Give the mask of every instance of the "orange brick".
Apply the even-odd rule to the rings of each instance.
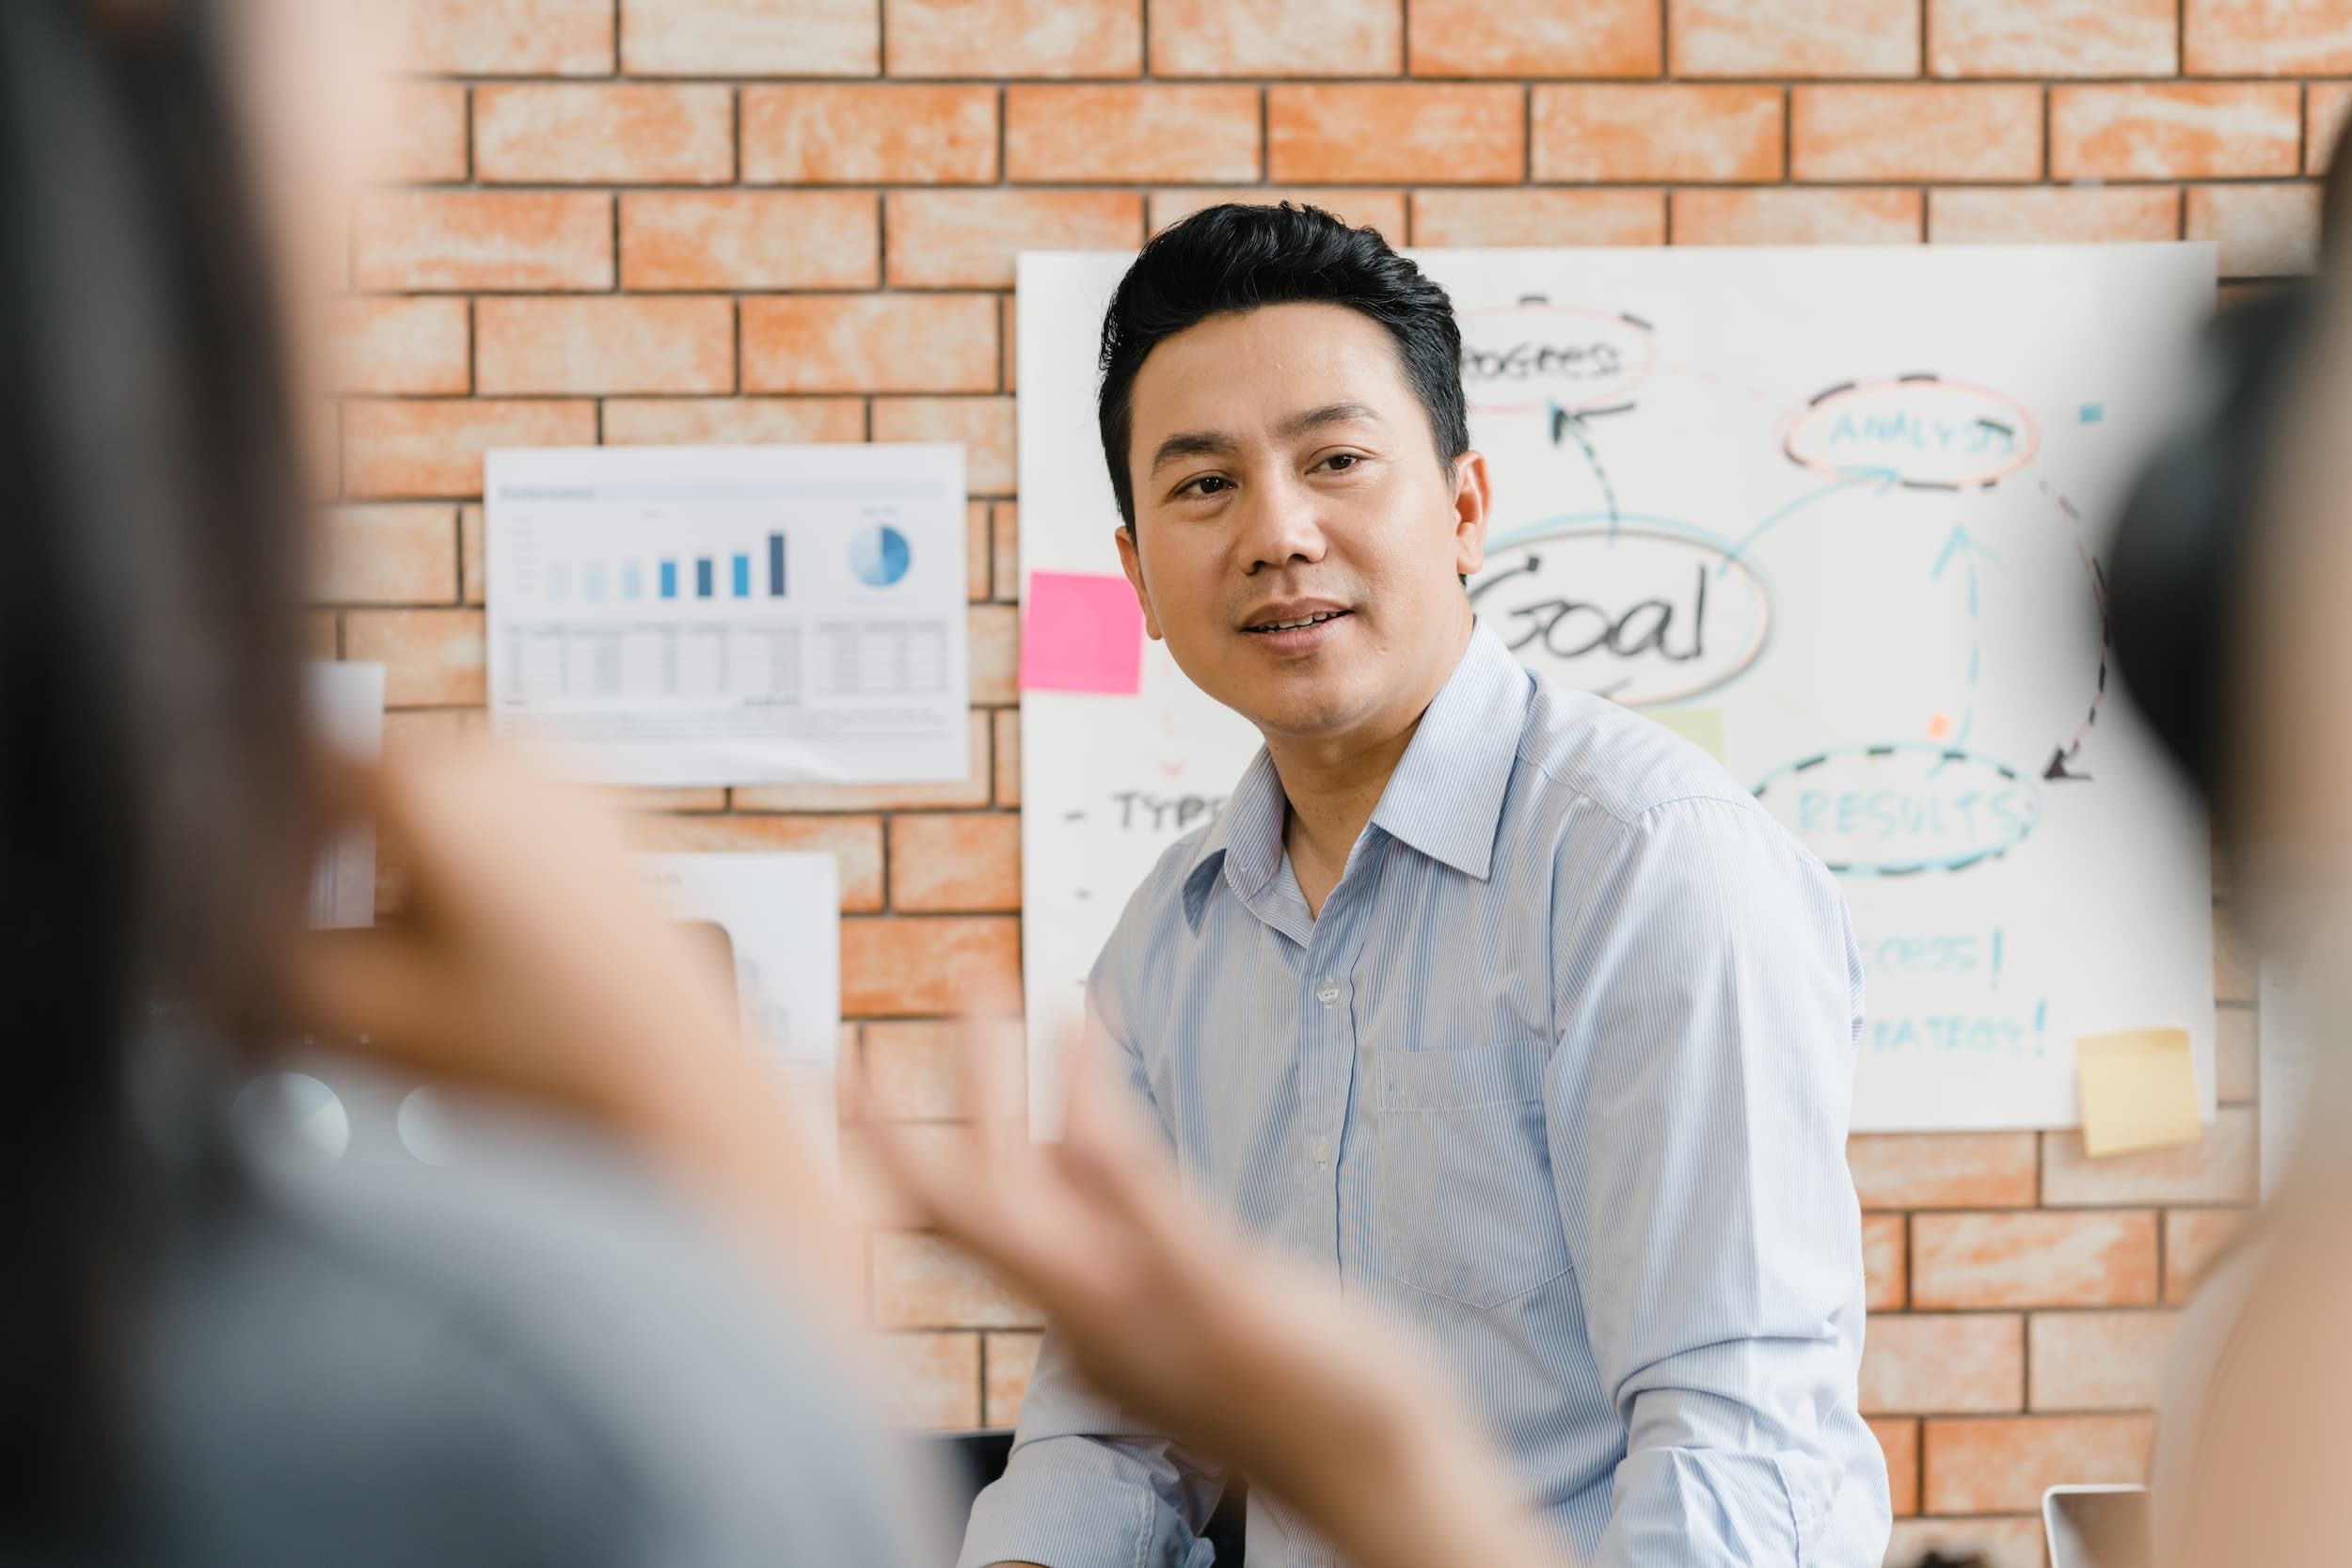
[[[487,711],[480,708],[407,709],[385,714],[383,739],[387,754],[395,754],[404,749],[425,745],[441,746],[457,742],[477,740],[488,736]]]
[[[2169,76],[2177,71],[2176,0],[2036,0],[2028,6],[2013,0],[1933,0],[1927,8],[1929,73],[1940,77],[1992,76],[2063,77]]]
[[[981,1354],[978,1333],[889,1333],[873,1338],[886,1370],[889,1411],[894,1427],[914,1430],[967,1429],[979,1424]]]
[[[675,816],[686,814],[717,814],[726,810],[726,790],[719,786],[615,786],[599,787],[597,794],[610,802],[610,809],[622,813]],[[854,1026],[844,1026],[845,1032]]]
[[[1860,1201],[1866,1209],[1915,1209],[2032,1207],[2037,1198],[2038,1144],[2036,1133],[2021,1132],[1906,1134],[1860,1134],[1849,1138],[1847,1152]]]
[[[393,87],[394,99],[386,119],[377,177],[389,182],[425,182],[467,180],[469,164],[467,88],[454,82],[402,80]]]
[[[841,928],[844,1015],[858,1018],[950,1013],[979,997],[1017,993],[1019,985],[1019,921],[1011,916],[861,916],[844,920]]]
[[[991,516],[993,569],[991,599],[1000,602],[1017,602],[1020,594],[1018,506],[1016,501],[992,502]]]
[[[2348,117],[2352,117],[2352,83],[2335,82],[2331,83],[2314,82],[2306,85],[2305,173],[2321,175],[2327,172]]]
[[[2184,0],[2184,70],[2197,75],[2352,74],[2352,12],[2323,0]]]
[[[988,601],[993,585],[992,531],[989,515],[990,503],[971,499],[967,504],[967,601],[977,603]]]
[[[641,400],[614,399],[604,403],[601,436],[604,445],[781,444],[858,442],[864,440],[866,411],[862,400],[851,398],[739,398],[719,399],[662,398]]]
[[[797,85],[744,87],[740,101],[742,177],[746,182],[801,184],[891,182],[924,184],[991,183],[998,175],[998,90],[993,86],[866,85]]]
[[[768,815],[640,815],[629,823],[632,844],[648,853],[799,852],[831,855],[836,862],[841,910],[846,912],[874,912],[882,908],[882,825],[876,816],[797,816]]]
[[[596,408],[586,401],[453,400],[386,401],[354,400],[343,406],[344,476],[347,492],[355,498],[477,497],[481,494],[483,452],[493,447],[593,445],[596,439]]]
[[[354,282],[361,290],[395,291],[606,290],[613,284],[611,197],[599,193],[408,190],[371,193],[359,201],[354,222]]]
[[[1677,76],[1912,76],[1917,71],[1920,43],[1918,0],[1667,0],[1667,30],[1670,42],[1669,74]]]
[[[335,662],[340,657],[341,628],[340,615],[328,610],[304,610],[302,618],[301,637],[305,658]]]
[[[2154,1407],[2177,1314],[2156,1311],[2036,1313],[2029,1322],[2030,1408],[2036,1412],[2142,1410]]]
[[[2144,1416],[2083,1416],[1930,1419],[1923,1427],[1925,1505],[1932,1514],[1989,1513],[2038,1508],[2046,1487],[2062,1482],[2137,1482],[2144,1480],[2153,1420]]]
[[[2153,1305],[2157,1290],[2156,1220],[2153,1211],[2080,1212],[1921,1213],[1912,1217],[1912,1301],[1921,1309]]]
[[[463,299],[445,297],[344,296],[333,302],[330,357],[335,390],[360,393],[457,393],[469,390],[470,344],[468,305]]]
[[[892,76],[1012,78],[1124,77],[1139,75],[1142,60],[1141,0],[884,0],[887,43],[885,73]]]
[[[1240,85],[1015,85],[1005,89],[1005,162],[1008,181],[1031,182],[1247,182],[1260,175],[1260,89]]]
[[[1353,226],[1373,228],[1394,244],[1402,244],[1406,231],[1406,193],[1396,189],[1344,187],[1252,187],[1239,189],[1192,188],[1152,192],[1148,200],[1149,226],[1154,233],[1205,208],[1226,202],[1273,205],[1285,201],[1320,208]]]
[[[968,715],[968,771],[960,781],[893,784],[798,784],[736,787],[731,794],[739,811],[824,812],[979,808],[990,804],[991,761],[989,715],[977,709]]]
[[[2038,1514],[2005,1517],[1971,1518],[1899,1518],[1895,1523],[1884,1563],[1902,1566],[1924,1561],[1931,1553],[1943,1553],[1946,1560],[1981,1564],[1981,1568],[2045,1568],[2044,1528]]]
[[[1908,1294],[1907,1233],[1905,1216],[1899,1213],[1866,1213],[1861,1217],[1867,1310],[1874,1312],[1899,1310],[1905,1307]]]
[[[899,911],[955,912],[1013,911],[1021,908],[1021,847],[1019,816],[1009,813],[895,816],[890,827],[890,907]]]
[[[1532,105],[1533,173],[1536,180],[1565,182],[1650,182],[1769,181],[1780,178],[1783,137],[1783,102],[1778,87],[1671,84],[1535,87]]]
[[[2065,243],[2161,241],[2179,239],[2181,198],[2175,186],[2135,186],[2027,187],[2012,189],[1939,189],[1929,193],[1928,221],[1930,241],[1936,243]]]
[[[2292,175],[2298,170],[2301,131],[2300,90],[2293,84],[2187,84],[2054,87],[2050,102],[2051,171],[2053,179],[2165,179]]]
[[[355,662],[382,662],[386,667],[385,701],[388,707],[432,706],[481,706],[485,701],[484,613],[477,610],[454,609],[356,610],[343,612],[342,657]]]
[[[1018,1297],[992,1274],[937,1236],[917,1232],[880,1232],[872,1237],[872,1265],[876,1322],[882,1326],[898,1328],[1041,1328],[1043,1315]]]
[[[1867,1421],[1883,1452],[1888,1475],[1891,1511],[1898,1519],[1917,1513],[1919,1495],[1919,1423],[1915,1419],[1874,1418]]]
[[[620,198],[621,284],[629,290],[754,290],[874,288],[880,281],[880,222],[873,194],[860,191],[779,191],[750,193],[627,193]]]
[[[1411,243],[1430,246],[1503,246],[1663,244],[1666,237],[1666,203],[1663,192],[1627,190],[1571,190],[1521,188],[1509,190],[1422,190],[1411,194]]]
[[[2258,1117],[2253,1107],[2222,1107],[2216,1121],[2206,1124],[2201,1140],[2195,1144],[2093,1159],[2085,1154],[2080,1132],[2054,1132],[2043,1134],[2042,1200],[2049,1208],[2089,1205],[2252,1203],[2258,1196]]]
[[[621,0],[620,55],[624,71],[632,74],[742,76],[751,75],[871,76],[880,64],[880,19],[877,0]]]
[[[473,94],[473,155],[476,179],[487,182],[571,183],[707,183],[730,181],[734,172],[732,90],[724,86],[543,84],[483,84]]]
[[[1874,1318],[1868,1323],[1859,1384],[1860,1409],[1866,1414],[1972,1414],[2019,1411],[2025,1405],[2024,1320],[2017,1314],[1902,1314]]]
[[[2028,181],[2039,178],[2042,168],[2042,88],[2032,86],[1915,84],[1897,86],[1807,86],[1791,88],[1790,178],[1804,181],[1907,181],[1911,180]]]
[[[1024,249],[1136,249],[1144,240],[1144,201],[1139,193],[1103,191],[891,191],[885,197],[888,278],[892,286],[1010,288],[1014,282],[1014,257]]]
[[[608,297],[590,299],[539,298],[485,298],[476,302],[478,388],[484,393],[703,393],[730,391],[734,385],[734,302],[717,297],[645,298]]]
[[[486,604],[486,569],[484,557],[484,510],[480,502],[467,502],[458,508],[460,602],[469,606],[481,606]]]
[[[995,742],[994,800],[999,806],[1018,808],[1021,804],[1020,717],[1018,709],[1005,709],[993,713]]]
[[[2232,1253],[2249,1212],[2239,1209],[2172,1209],[2164,1213],[2164,1302],[2174,1307],[2186,1304],[2214,1267]]]
[[[1002,362],[1000,373],[1000,387],[1007,391],[1017,391],[1018,340],[1017,331],[1017,296],[1009,293],[1001,296],[1001,328]]]
[[[2225,1006],[2216,1009],[2216,1076],[2217,1099],[2222,1105],[2253,1103],[2259,1097],[2259,1037],[2257,1014],[2249,1007]]]
[[[961,1120],[970,1115],[963,1069],[964,1039],[956,1025],[930,1021],[877,1021],[864,1025],[863,1056],[870,1113],[878,1119],[932,1121]]]
[[[1762,188],[1676,190],[1670,196],[1671,240],[1677,245],[1772,245],[1915,243],[1920,239],[1923,201],[1919,191],[1892,189],[1816,190]]]
[[[990,1426],[1016,1425],[1028,1384],[1033,1377],[1042,1335],[1019,1332],[992,1332],[983,1336],[983,1423]]]
[[[983,706],[1012,706],[1019,702],[1018,674],[1019,654],[1019,623],[1016,606],[985,604],[969,607],[968,662],[972,703]]]
[[[2319,184],[2295,183],[2291,185],[2191,185],[2184,230],[2191,240],[2215,240],[2220,247],[2220,274],[2225,277],[2272,277],[2288,273],[2309,273],[2319,264]],[[2215,942],[2214,969],[2222,1002],[2252,1002],[2254,960],[2241,942]]]
[[[1522,95],[1519,87],[1498,84],[1400,84],[1392,85],[1276,85],[1267,89],[1269,177],[1279,181],[1427,182],[1437,183],[1512,183],[1522,177],[1525,146]]]
[[[1373,76],[1399,74],[1403,65],[1403,20],[1398,0],[1155,0],[1149,13],[1149,69],[1154,75],[1184,77],[1317,76]]]
[[[333,400],[323,398],[304,398],[296,407],[294,436],[304,495],[312,499],[330,499],[342,493],[342,409]]]
[[[456,509],[447,504],[377,504],[328,508],[322,518],[313,553],[312,598],[325,603],[392,605],[449,604],[456,601],[458,586]]]
[[[1524,0],[1506,8],[1480,0],[1414,0],[1407,22],[1409,70],[1415,74],[1439,76],[1651,76],[1659,73],[1663,51],[1661,10],[1653,0]]]
[[[405,0],[411,28],[404,65],[419,71],[473,75],[601,75],[613,71],[613,8],[610,0]]]
[[[746,299],[742,308],[743,386],[752,391],[992,391],[996,386],[998,358],[996,301],[985,294],[859,294],[786,296]]]
[[[966,482],[969,494],[985,496],[1010,495],[1016,487],[1014,401],[1009,397],[876,398],[872,404],[870,428],[873,441],[917,441],[960,442],[966,446]],[[976,664],[974,702],[979,703],[978,672]]]

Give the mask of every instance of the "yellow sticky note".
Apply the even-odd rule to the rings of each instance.
[[[2195,1142],[2202,1135],[2189,1034],[2183,1029],[2151,1029],[2079,1037],[2075,1042],[2085,1150],[2092,1158]]]
[[[1660,708],[1645,710],[1649,718],[1705,750],[1720,763],[1725,758],[1723,714],[1720,708]]]

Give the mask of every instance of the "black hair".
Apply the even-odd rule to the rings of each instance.
[[[227,83],[226,20],[204,2],[102,6],[84,0],[8,0],[0,7],[0,481],[9,500],[0,550],[0,990],[10,1013],[0,1059],[0,1544],[64,1526],[100,1475],[159,1180],[130,1117],[135,1067],[163,1010],[211,1038],[252,1037],[265,1017],[270,968],[299,919],[314,791],[300,723],[301,509],[275,296]]]
[[[1147,244],[1112,295],[1103,326],[1098,419],[1110,479],[1123,522],[1132,531],[1136,516],[1129,465],[1133,382],[1156,345],[1213,316],[1288,303],[1328,303],[1356,310],[1387,329],[1430,423],[1438,460],[1448,467],[1470,447],[1460,367],[1460,333],[1448,294],[1371,228],[1352,228],[1322,209],[1285,202],[1276,206],[1230,203],[1206,208],[1166,230]]]

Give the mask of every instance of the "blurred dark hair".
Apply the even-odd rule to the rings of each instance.
[[[1449,467],[1470,447],[1460,372],[1460,334],[1448,294],[1371,228],[1351,228],[1327,211],[1285,202],[1276,206],[1230,203],[1210,207],[1179,222],[1150,241],[1123,277],[1107,308],[1102,335],[1098,416],[1104,454],[1123,523],[1132,531],[1136,517],[1129,464],[1133,383],[1154,346],[1212,316],[1287,303],[1327,303],[1352,309],[1384,326],[1394,342],[1410,383],[1429,420],[1438,462]]]
[[[254,1037],[273,961],[300,913],[311,816],[299,683],[300,510],[276,299],[222,55],[228,28],[210,4],[8,0],[0,6],[0,478],[10,510],[0,543],[0,987],[9,1012],[0,1096],[0,1539],[30,1535],[86,1498],[103,1449],[120,1325],[135,1301],[152,1169],[133,1133],[127,1103],[135,1057],[164,1011],[222,1041]]]

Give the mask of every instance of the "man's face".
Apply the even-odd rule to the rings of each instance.
[[[1120,532],[1120,556],[1144,609],[1147,627],[1197,685],[1275,737],[1343,738],[1359,728],[1412,719],[1450,673],[1471,618],[1457,578],[1481,566],[1487,503],[1484,458],[1470,453],[1449,467],[1437,460],[1431,427],[1387,329],[1344,306],[1288,304],[1213,317],[1156,345],[1134,381],[1129,461],[1136,518],[1134,537]]]

